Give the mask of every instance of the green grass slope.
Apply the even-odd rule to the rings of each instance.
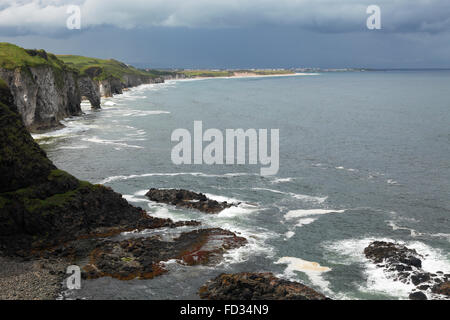
[[[155,78],[159,76],[158,74],[137,69],[131,66],[129,66],[119,61],[112,59],[107,59],[109,60],[72,55],[58,55],[57,57],[69,66],[78,70],[82,76],[89,76],[95,80],[99,80],[99,81],[112,78],[123,80],[123,75],[134,75]]]
[[[43,50],[36,50],[32,49],[30,50],[24,49],[13,44],[2,42],[0,42],[0,68],[8,69],[12,70],[17,68],[32,67],[43,66],[47,65],[60,70],[66,70],[70,69],[64,62],[58,59],[54,54],[48,53]]]

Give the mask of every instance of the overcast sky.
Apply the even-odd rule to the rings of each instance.
[[[58,54],[68,53],[107,58],[114,58],[130,63],[154,67],[221,68],[270,67],[339,67],[407,68],[450,67],[450,0],[444,0],[126,0],[0,0],[0,41],[11,42],[27,48],[42,48]],[[370,30],[366,28],[367,7],[373,4],[381,8],[381,30]],[[78,5],[81,10],[81,30],[69,30],[66,26],[68,5]]]

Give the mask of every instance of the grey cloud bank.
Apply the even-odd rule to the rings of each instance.
[[[365,25],[367,7],[374,3],[382,8],[384,30],[394,32],[448,32],[450,25],[450,2],[446,0],[327,0],[171,0],[126,1],[116,0],[66,0],[62,1],[42,0],[26,0],[22,1],[4,0],[0,2],[0,28],[15,28],[32,33],[42,31],[47,33],[51,29],[64,29],[67,9],[69,5],[80,5],[84,27],[108,25],[127,29],[154,26],[202,28],[232,28],[262,25],[296,26],[310,30],[324,32],[353,32],[361,30]]]
[[[315,67],[428,68],[450,68],[450,1],[446,0],[233,0],[133,0],[126,1],[110,0],[16,1],[0,0],[0,41],[12,42],[27,48],[42,48],[60,54],[77,54],[107,58],[114,58],[141,66],[201,68],[292,67],[310,66]],[[366,26],[368,4],[380,5],[382,30],[368,30]],[[70,30],[66,29],[67,9],[69,5],[79,5],[81,9],[81,30]]]

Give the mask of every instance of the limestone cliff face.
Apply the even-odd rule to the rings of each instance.
[[[9,86],[14,97],[15,103],[26,127],[31,131],[36,131],[45,130],[59,125],[59,121],[67,117],[81,114],[81,110],[80,106],[81,98],[78,86],[76,72],[66,71],[58,71],[51,67],[43,65],[33,67],[10,69],[0,69],[0,78],[4,80]]]
[[[100,94],[103,97],[110,97],[116,94],[122,94],[124,89],[138,86],[144,84],[161,83],[165,82],[163,78],[153,78],[148,76],[144,76],[130,75],[125,74],[121,80],[114,78],[109,79],[105,80],[99,82]]]
[[[138,86],[143,84],[160,83],[164,82],[164,78],[155,78],[144,76],[128,75],[124,75],[122,80],[115,78],[111,78],[104,80],[96,80],[88,76],[83,76],[78,78],[78,85],[82,98],[89,100],[93,109],[100,109],[101,99],[103,97],[111,97],[115,94],[122,94],[124,89]]]
[[[111,97],[115,94],[121,94],[123,93],[123,89],[124,87],[120,79],[115,78],[111,78],[105,80],[99,81],[99,87],[100,95],[103,97]]]
[[[80,92],[82,99],[86,99],[90,102],[93,109],[100,109],[101,107],[101,96],[99,83],[88,76],[83,76],[85,77],[79,77],[78,80],[78,84]]]

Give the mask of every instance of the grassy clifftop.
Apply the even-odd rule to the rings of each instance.
[[[0,43],[0,68],[8,69],[12,70],[18,68],[32,67],[45,66],[49,66],[59,70],[69,70],[70,68],[62,61],[57,58],[54,54],[48,53],[43,50],[28,50],[9,43]]]
[[[71,67],[77,69],[82,76],[89,76],[95,80],[99,80],[99,81],[111,78],[116,78],[122,80],[124,75],[134,75],[154,78],[158,77],[158,74],[137,69],[131,66],[129,66],[119,61],[112,59],[107,59],[109,60],[73,55],[58,55],[57,57]]]

